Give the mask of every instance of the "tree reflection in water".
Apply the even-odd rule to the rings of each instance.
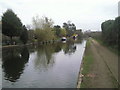
[[[20,48],[10,48],[5,50],[4,49],[2,54],[3,58],[2,57],[3,62],[2,67],[5,74],[4,78],[5,76],[5,80],[6,79],[12,82],[16,82],[16,80],[20,78],[20,76],[23,72],[25,65],[28,61],[29,59],[29,52],[27,48],[28,47],[24,47]]]
[[[54,56],[56,56],[53,54],[56,54],[62,50],[63,50],[64,53],[69,55],[73,54],[76,50],[76,46],[75,46],[74,42],[63,43],[59,42],[59,43],[44,45],[42,45],[35,47],[32,46],[32,47],[33,48],[29,47],[29,51],[28,52],[28,48],[27,47],[11,48],[3,50],[2,57],[3,55],[2,61],[3,59],[3,63],[2,65],[3,71],[5,75],[4,74],[5,79],[6,79],[12,82],[16,82],[20,77],[20,76],[23,72],[25,68],[25,64],[27,63],[29,59],[29,52],[30,50],[30,53],[34,53],[36,52],[35,58],[32,63],[34,62],[34,65],[35,69],[39,70],[43,70],[43,71],[47,70],[52,67],[53,67],[53,66],[55,62]]]
[[[35,61],[34,59],[35,65],[35,67],[39,69],[41,68],[41,70],[47,70],[47,68],[49,68],[53,66],[54,62],[54,55],[53,55],[55,51],[55,49],[54,45],[42,45],[38,47],[37,47],[36,51],[37,49],[37,55]]]
[[[76,50],[77,47],[76,46],[74,43],[75,42],[69,42],[63,45],[63,49],[64,53],[69,55],[73,54]]]
[[[70,43],[66,43],[64,44],[60,42],[55,44],[49,45],[51,44],[47,45],[41,45],[38,47],[37,47],[36,51],[37,49],[37,55],[34,61],[35,63],[35,68],[40,70],[40,67],[42,71],[43,69],[43,71],[49,69],[47,68],[53,67],[54,63],[55,63],[54,58],[54,54],[61,51],[62,50],[65,52],[63,53],[70,55],[76,51],[76,45],[75,47],[74,42]]]

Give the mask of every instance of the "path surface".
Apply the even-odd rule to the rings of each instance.
[[[118,87],[117,84],[116,80],[118,80],[118,56],[109,50],[105,47],[98,43],[98,42],[91,38],[91,43],[90,48],[91,52],[93,55],[94,60],[93,64],[91,68],[90,74],[93,76],[90,80],[89,85],[90,88],[114,88]]]

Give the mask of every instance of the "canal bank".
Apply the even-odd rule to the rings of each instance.
[[[84,75],[88,72],[89,72],[89,68],[92,62],[93,58],[90,51],[89,52],[90,44],[90,40],[88,39],[87,38],[85,46],[85,50],[83,56],[80,67],[79,75],[78,75],[77,88],[80,88],[81,86],[81,84],[83,80]],[[89,59],[91,63],[85,61],[87,60]],[[84,67],[84,71],[83,69]],[[89,53],[89,54],[88,55],[88,53]]]
[[[41,45],[50,44],[57,43],[59,41],[57,40],[53,40],[55,41],[51,40],[49,41],[37,42],[24,44],[20,44],[16,45],[18,44],[14,45],[5,45],[1,47],[0,48],[7,48],[20,47],[24,46],[37,45]]]
[[[82,66],[83,70],[81,71],[82,75],[81,80],[82,78],[81,82],[83,83],[80,84],[80,88],[117,88],[118,86],[118,81],[117,83],[118,79],[118,56],[113,53],[108,49],[105,47],[101,45],[96,41],[94,39],[90,38],[91,39],[88,39],[86,48],[84,57],[82,63],[83,61]]]

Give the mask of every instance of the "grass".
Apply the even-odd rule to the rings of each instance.
[[[117,55],[120,55],[120,51],[117,51],[119,50],[115,48],[109,45],[108,45],[101,40],[99,39],[97,39],[93,38],[100,43],[102,45],[106,47],[111,51]]]
[[[89,74],[89,72],[91,69],[92,63],[93,65],[93,59],[94,61],[93,56],[91,52],[90,47],[91,42],[90,39],[89,39],[86,44],[85,56],[84,56],[83,60],[83,64],[82,68],[83,66],[82,74],[84,75],[83,80],[84,78],[84,82],[81,83],[81,87],[79,88],[87,88],[87,83],[89,82],[90,78],[85,76],[88,74]]]
[[[119,85],[116,80],[113,76],[111,76],[113,84],[115,88],[118,88],[118,84]]]

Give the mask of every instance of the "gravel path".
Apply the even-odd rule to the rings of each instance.
[[[100,88],[98,87],[109,88],[113,88],[117,87],[116,82],[117,79],[118,81],[118,56],[110,51],[105,47],[99,44],[99,43],[92,39],[91,48],[92,51],[94,56],[93,55],[94,59],[93,70],[90,72],[92,73],[96,76],[95,77],[92,81],[92,84],[96,86],[93,87]]]
[[[90,48],[93,54],[94,62],[92,67],[92,71],[90,72],[93,76],[94,77],[90,80],[91,82],[90,87],[97,88],[113,88],[117,87],[116,79],[117,81],[118,79],[118,57],[117,55],[113,53],[105,47],[99,44],[98,42],[93,39],[91,39],[92,43],[91,41],[91,46]]]
[[[92,64],[90,65],[88,74],[83,77],[82,83],[84,83],[85,87],[90,88],[118,88],[118,56],[112,52],[106,47],[100,44],[95,40],[91,38],[89,39],[90,41],[90,45],[88,49],[87,47],[87,53],[91,53],[91,54],[93,58],[94,59]],[[83,68],[84,70],[84,67]]]

